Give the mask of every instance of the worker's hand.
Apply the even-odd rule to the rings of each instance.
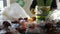
[[[31,9],[31,13],[34,14],[35,14],[34,9]]]

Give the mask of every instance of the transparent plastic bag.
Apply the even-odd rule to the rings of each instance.
[[[1,13],[6,17],[8,18],[6,19],[13,19],[11,20],[17,19],[21,17],[23,18],[28,17],[30,17],[20,5],[16,3],[12,3],[14,4],[11,4],[11,6],[5,8],[3,12]]]

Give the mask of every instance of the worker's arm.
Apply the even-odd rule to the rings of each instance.
[[[34,10],[36,5],[37,5],[37,0],[33,0],[31,6],[30,5],[30,10],[32,14],[35,14]]]
[[[51,6],[51,10],[56,9],[57,9],[57,5],[56,0],[53,0]]]

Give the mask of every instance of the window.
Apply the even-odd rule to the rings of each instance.
[[[3,7],[7,6],[7,0],[3,0]]]
[[[2,10],[3,6],[3,2],[4,1],[0,0],[0,12]]]
[[[0,12],[6,5],[7,7],[7,3],[6,0],[0,0]]]

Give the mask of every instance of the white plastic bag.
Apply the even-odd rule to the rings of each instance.
[[[13,5],[12,3],[10,7],[6,7],[2,13],[6,18],[7,16],[8,21],[10,19],[15,20],[13,19],[17,19],[21,17],[23,18],[28,17],[29,18],[30,17],[20,5],[16,3],[13,3]]]
[[[54,10],[52,14],[50,15],[50,19],[55,20],[60,20],[60,10]]]

